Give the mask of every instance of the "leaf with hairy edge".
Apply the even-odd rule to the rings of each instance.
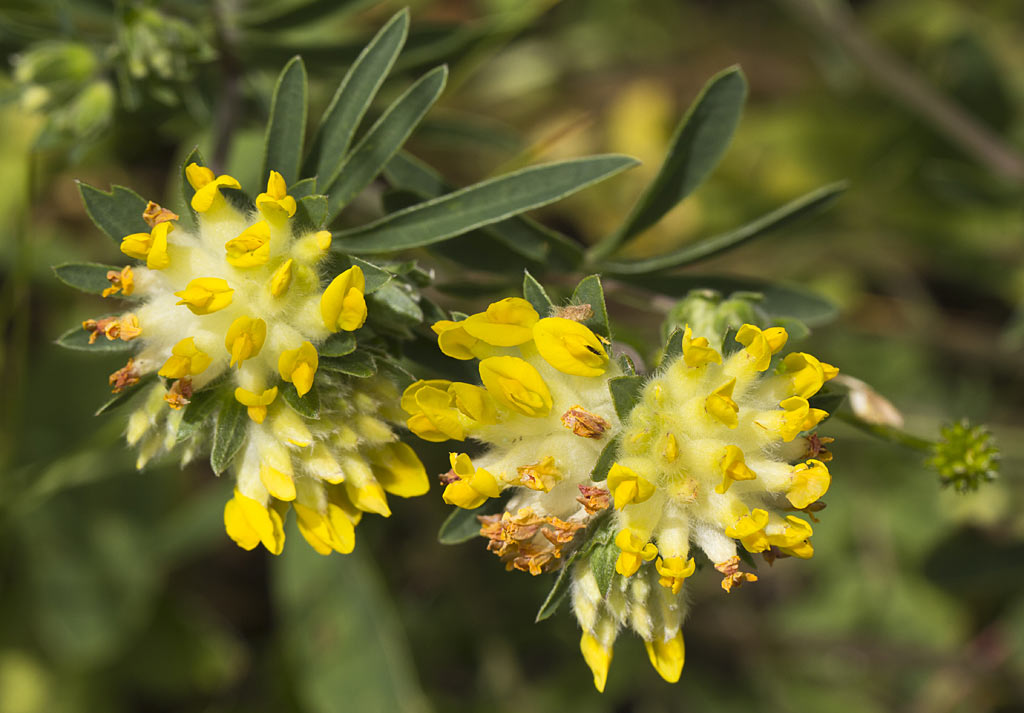
[[[715,75],[705,86],[677,127],[666,156],[657,176],[646,189],[621,227],[595,247],[592,254],[595,259],[606,257],[631,239],[651,227],[700,185],[718,164],[728,145],[738,124],[747,95],[747,82],[739,67],[733,66]]]
[[[339,272],[353,265],[358,265],[362,271],[365,279],[364,295],[369,295],[375,293],[391,281],[394,277],[393,273],[371,262],[350,256],[345,255],[341,255],[338,266]]]
[[[597,482],[605,480],[618,455],[619,448],[621,441],[621,435],[617,435],[608,442],[602,451],[591,473],[591,480]]]
[[[329,371],[338,372],[359,378],[368,378],[377,373],[377,367],[374,357],[363,349],[341,357],[324,357],[319,360],[319,368]]]
[[[56,341],[58,345],[69,349],[101,353],[124,352],[135,350],[135,346],[132,342],[118,339],[109,341],[104,335],[100,334],[91,345],[89,342],[90,332],[79,326],[70,329],[61,335]]]
[[[229,467],[244,443],[249,419],[246,407],[240,403],[231,396],[222,406],[218,413],[213,431],[213,440],[210,458],[211,467],[218,476]]]
[[[612,542],[595,545],[590,554],[590,563],[591,569],[597,581],[598,587],[602,595],[606,595],[616,573],[615,566],[621,550]]]
[[[320,357],[340,356],[344,356],[354,352],[357,346],[357,342],[355,336],[350,332],[342,332],[334,333],[316,349]]]
[[[476,508],[472,509],[455,508],[445,520],[438,532],[437,538],[439,543],[447,545],[461,544],[480,536],[481,525],[477,519],[477,515],[485,515],[500,512],[503,506],[496,500],[491,500]]]
[[[391,69],[405,42],[408,33],[409,15],[407,8],[395,14],[362,51],[340,84],[328,108],[322,118],[306,163],[306,173],[319,175],[322,185],[330,185],[338,174],[359,124]]]
[[[672,333],[667,341],[660,364],[668,364],[674,361],[678,358],[682,356],[683,350],[682,344],[683,342],[684,330],[677,328]]]
[[[111,271],[119,273],[122,268],[117,266],[106,265],[95,263],[65,263],[52,267],[58,279],[67,285],[87,293],[100,294],[106,289],[111,287],[111,283],[107,278],[107,273]],[[119,292],[118,297],[124,297]]]
[[[524,270],[523,293],[525,299],[529,302],[542,318],[547,317],[550,313],[553,304],[543,287],[529,272]]]
[[[304,197],[298,200],[294,220],[295,229],[298,234],[308,231],[319,230],[323,228],[325,224],[328,204],[326,195],[315,194]]]
[[[297,413],[302,416],[309,419],[318,420],[319,418],[321,403],[318,389],[315,382],[308,392],[300,397],[294,385],[292,384],[282,384],[280,391],[287,404]]]
[[[440,95],[446,83],[448,71],[444,65],[427,73],[415,83],[388,108],[346,158],[337,176],[329,185],[326,191],[329,201],[328,222],[332,221],[345,206],[381,172],[391,158],[402,146]]]
[[[316,194],[317,179],[314,177],[300,180],[293,184],[288,186],[288,194],[298,201],[303,198]]]
[[[594,314],[582,322],[596,333],[608,339],[611,338],[610,326],[600,276],[595,274],[585,277],[575,288],[571,298],[573,304],[588,304]]]
[[[98,416],[113,410],[123,405],[135,395],[144,391],[146,386],[153,382],[158,377],[154,372],[141,377],[138,382],[131,386],[124,388],[120,393],[116,394],[95,411],[94,415]]]
[[[505,219],[517,214],[549,204],[636,165],[637,161],[629,157],[616,155],[602,155],[531,167],[488,180],[389,215],[368,225],[336,233],[336,245],[346,252],[361,254],[379,253],[429,245]]]
[[[609,380],[608,384],[616,412],[619,417],[620,421],[625,421],[634,407],[639,402],[644,383],[644,377],[637,375],[615,377]]]
[[[571,582],[570,568],[572,567],[579,555],[578,551],[572,554],[563,564],[552,587],[537,613],[535,617],[535,624],[543,621],[555,614],[568,595]]]
[[[176,435],[178,443],[186,440],[206,424],[207,420],[212,417],[223,402],[221,394],[217,389],[208,387],[193,394],[183,416]]]
[[[582,249],[571,239],[525,216],[519,215],[481,228],[480,233],[528,259],[541,263],[545,261],[550,253],[568,268],[578,266],[582,260]],[[434,169],[405,152],[400,152],[394,156],[385,169],[384,175],[394,188],[416,195],[422,199],[434,199],[454,190]]]
[[[100,229],[119,244],[124,236],[141,232],[150,233],[150,227],[142,217],[148,202],[132,190],[115,184],[109,192],[105,192],[78,180],[78,186],[87,214]]]
[[[305,67],[301,57],[295,56],[286,64],[279,77],[274,89],[266,132],[264,156],[260,181],[266,181],[271,170],[277,170],[288,184],[298,181],[307,112],[307,77]]]
[[[821,188],[803,196],[735,230],[705,239],[663,255],[639,260],[606,262],[601,264],[602,270],[608,273],[622,275],[644,274],[684,266],[727,250],[741,243],[768,233],[829,207],[847,187],[846,182],[838,182]]]

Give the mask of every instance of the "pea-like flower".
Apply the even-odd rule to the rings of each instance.
[[[160,377],[128,420],[127,442],[139,448],[138,468],[158,455],[181,446],[186,460],[210,447],[215,470],[231,469],[237,485],[223,515],[227,534],[245,550],[261,545],[274,554],[282,552],[286,511],[294,509],[302,536],[320,553],[352,551],[355,526],[364,512],[390,516],[386,493],[410,498],[429,489],[425,471],[412,449],[399,441],[389,424],[399,391],[385,377],[355,378],[343,360],[356,349],[356,333],[367,319],[366,278],[358,263],[333,274],[326,269],[331,233],[312,229],[296,217],[297,203],[280,174],[271,170],[266,190],[255,200],[255,210],[237,207],[223,192],[240,187],[238,181],[193,163],[186,167],[196,228],[186,228],[175,214],[151,202],[143,215],[151,231],[125,235],[120,250],[140,263],[106,275],[111,284],[102,296],[120,295],[134,300],[131,313],[86,323],[92,342],[100,337],[132,341],[139,350],[110,380],[116,394],[154,374]]]
[[[808,401],[838,370],[806,353],[778,356],[789,337],[784,329],[743,325],[728,344],[716,346],[687,327],[672,338],[661,368],[646,381],[633,373],[629,361],[610,355],[611,343],[584,323],[593,317],[588,305],[573,305],[543,317],[526,299],[507,298],[461,321],[444,321],[434,325],[442,352],[456,359],[479,359],[480,386],[439,380],[417,382],[406,390],[402,401],[411,431],[430,441],[475,439],[490,447],[477,458],[453,451],[450,471],[443,475],[445,502],[473,509],[505,490],[512,493],[500,514],[479,516],[482,534],[508,567],[537,574],[566,566],[574,613],[583,630],[580,649],[600,691],[604,688],[618,631],[627,625],[643,638],[653,667],[670,683],[679,679],[685,658],[681,625],[686,611],[685,582],[696,570],[693,547],[703,552],[721,575],[725,593],[758,577],[740,569],[739,546],[772,562],[779,557],[811,558],[811,520],[829,486],[828,453],[813,430],[828,414]]]

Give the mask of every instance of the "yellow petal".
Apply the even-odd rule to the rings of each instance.
[[[738,426],[738,404],[731,398],[737,379],[733,378],[713,392],[705,401],[705,409],[708,414],[731,429]]]
[[[266,322],[262,319],[243,316],[234,320],[226,332],[225,347],[231,355],[230,366],[241,365],[242,361],[257,356],[261,350],[266,338],[267,330]]]
[[[295,499],[296,493],[293,473],[283,471],[264,462],[260,466],[260,479],[264,486],[271,495],[276,498],[283,501],[291,501]]]
[[[667,641],[657,638],[652,641],[645,641],[645,645],[651,664],[663,679],[670,683],[675,683],[679,680],[685,659],[685,648],[681,630],[671,639]]]
[[[493,346],[506,347],[516,346],[528,342],[533,338],[532,328],[540,316],[528,301],[521,298],[511,297],[492,304],[483,312],[471,316],[459,323],[469,335]]]
[[[312,387],[314,377],[318,367],[318,355],[315,348],[309,341],[305,341],[301,346],[295,349],[282,351],[278,361],[278,369],[283,381],[293,383],[299,396],[304,396]]]
[[[540,355],[554,368],[564,373],[581,376],[600,376],[606,371],[609,357],[600,341],[592,331],[584,325],[572,320],[554,317],[539,320],[533,327],[533,337]]]
[[[291,283],[293,269],[294,259],[288,258],[281,266],[276,269],[271,278],[270,285],[270,292],[275,297],[279,297],[287,291]]]
[[[234,291],[223,278],[203,277],[191,280],[185,290],[173,293],[181,300],[176,304],[187,306],[189,310],[198,315],[206,315],[223,309],[231,304]]]
[[[549,415],[552,405],[552,398],[546,384],[534,367],[524,360],[517,357],[501,356],[503,357],[490,357],[481,361],[479,365],[479,371],[484,387],[498,402],[518,412],[531,417],[541,417]]]
[[[413,449],[405,443],[396,442],[386,445],[375,453],[373,460],[375,476],[386,492],[402,497],[412,497],[424,494],[429,490],[429,479],[423,465]]]
[[[593,675],[594,686],[599,692],[603,692],[605,687],[613,652],[611,648],[606,649],[591,635],[584,632],[581,639],[580,646],[583,657]]]
[[[366,318],[366,306],[364,297],[365,287],[365,280],[361,267],[354,265],[336,277],[324,291],[320,303],[321,316],[326,327],[334,333],[340,330],[353,331],[362,326]]]

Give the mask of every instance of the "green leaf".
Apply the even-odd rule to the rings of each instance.
[[[447,67],[441,66],[427,73],[415,83],[388,108],[346,158],[336,178],[329,183],[326,192],[329,198],[328,220],[332,221],[344,207],[380,173],[394,154],[399,150],[440,95],[447,80]]]
[[[505,219],[517,214],[546,205],[636,165],[636,160],[625,156],[603,155],[531,167],[488,180],[387,216],[367,225],[335,234],[338,247],[346,252],[361,254],[386,252],[429,245]]]
[[[620,550],[613,542],[595,545],[590,554],[590,567],[597,581],[600,592],[605,596],[608,592],[612,581],[616,573],[615,566]]]
[[[65,263],[53,267],[56,277],[67,285],[85,292],[95,294],[100,294],[112,285],[106,276],[108,271],[120,272],[120,267],[95,263]]]
[[[707,84],[678,125],[659,173],[646,189],[621,227],[592,250],[595,258],[606,257],[631,239],[651,227],[702,183],[719,162],[730,142],[740,118],[747,93],[747,82],[741,70],[734,66],[715,75]]]
[[[682,346],[684,331],[683,329],[676,328],[669,337],[665,347],[661,361],[661,364],[667,364],[682,356],[683,350]]]
[[[112,186],[111,192],[104,192],[78,180],[78,186],[87,214],[100,229],[119,244],[124,236],[138,232],[150,233],[150,227],[142,217],[148,202],[132,190],[118,185]]]
[[[320,357],[338,357],[347,355],[355,351],[357,344],[355,336],[350,332],[343,331],[331,335],[321,345],[317,347],[317,352]]]
[[[311,177],[300,180],[293,184],[288,186],[288,194],[298,201],[308,196],[316,194],[316,187],[317,181],[316,177]]]
[[[116,394],[96,410],[94,414],[96,416],[109,412],[125,404],[134,396],[144,391],[148,385],[156,380],[157,376],[154,372],[141,377],[137,383],[129,387],[123,389],[120,393]]]
[[[500,243],[517,254],[539,263],[544,262],[551,251],[565,267],[575,267],[582,262],[582,250],[579,245],[567,237],[525,216],[520,215],[488,225],[480,230],[480,235]],[[422,199],[433,199],[453,190],[434,169],[405,152],[398,152],[385,168],[384,175],[394,188]]]
[[[360,378],[367,378],[376,374],[377,368],[374,357],[363,349],[341,357],[324,357],[319,360],[319,368],[341,373]]]
[[[605,480],[618,455],[619,447],[621,443],[621,435],[616,435],[604,447],[591,473],[591,480],[597,482]]]
[[[404,9],[393,16],[362,51],[343,79],[322,118],[307,159],[307,173],[319,175],[322,185],[329,185],[336,178],[348,152],[353,137],[359,124],[391,69],[407,37],[409,18],[408,10]]]
[[[624,422],[632,410],[640,400],[645,380],[641,375],[629,375],[612,378],[608,381],[608,385],[616,412],[619,417],[620,421]]]
[[[294,385],[289,383],[285,383],[281,385],[281,393],[287,403],[296,413],[306,418],[315,420],[319,419],[321,403],[319,395],[319,391],[315,382],[307,393],[300,397]]]
[[[247,408],[232,397],[224,402],[218,413],[213,432],[213,440],[210,458],[211,467],[218,476],[229,467],[244,443],[249,419],[247,412]]]
[[[595,274],[586,277],[578,284],[573,293],[571,300],[573,304],[589,304],[593,312],[592,316],[582,322],[596,333],[609,339],[611,338],[610,326],[600,276]]]
[[[371,262],[350,256],[340,256],[348,266],[358,265],[364,273],[365,282],[364,295],[369,295],[375,293],[392,280],[394,276],[393,273]]]
[[[542,285],[527,271],[524,270],[523,293],[525,299],[529,302],[542,318],[546,317],[550,314],[553,304]]]
[[[135,346],[131,341],[117,340],[108,340],[102,334],[98,336],[93,344],[89,344],[90,333],[78,325],[70,329],[61,335],[56,341],[58,345],[69,349],[102,353],[125,352],[134,350]]]
[[[417,681],[407,642],[389,597],[388,590],[370,558],[365,557],[365,542],[348,555],[323,557],[302,542],[297,531],[291,527],[284,553],[271,563],[271,583],[282,636],[282,653],[288,668],[287,676],[294,688],[297,707],[309,713],[336,713],[340,708],[356,711],[387,711],[397,713],[426,713],[428,705]]]
[[[847,391],[833,390],[826,386],[826,389],[817,393],[808,400],[811,407],[825,410],[830,414],[832,414],[841,407],[846,400],[848,395]]]
[[[758,292],[763,295],[763,300],[757,304],[770,318],[788,317],[799,320],[810,326],[819,326],[835,319],[838,315],[837,307],[830,301],[803,288],[748,277],[679,275],[669,276],[647,275],[622,277],[624,281],[653,292],[681,298],[694,289],[713,289],[725,294],[738,291]]]
[[[271,170],[277,170],[289,185],[298,180],[307,113],[307,75],[301,57],[295,56],[286,64],[276,83],[271,104],[271,110],[266,132],[264,157],[260,180],[266,181]]]
[[[572,554],[564,563],[552,587],[537,613],[535,617],[536,624],[554,615],[568,595],[571,582],[570,569],[579,555],[579,551]]]
[[[381,287],[367,299],[368,311],[373,318],[383,322],[389,326],[410,326],[422,324],[423,319],[423,313],[416,301],[399,283],[389,282]]]
[[[474,509],[455,508],[444,521],[438,532],[437,538],[439,543],[447,545],[461,544],[480,536],[480,523],[477,519],[477,515],[484,515],[493,513],[497,511],[494,501],[489,501]]]
[[[634,275],[666,270],[691,264],[729,249],[741,243],[771,232],[829,207],[847,187],[846,182],[838,182],[813,191],[735,230],[705,239],[660,256],[638,260],[604,262],[600,265],[605,272],[621,275]]]
[[[296,212],[294,217],[296,233],[300,234],[309,231],[319,230],[325,227],[328,203],[325,195],[317,194],[303,197],[297,201]]]
[[[206,388],[192,395],[190,402],[186,407],[176,435],[177,441],[182,442],[195,434],[217,410],[222,404],[224,400],[220,391],[215,388]],[[233,396],[232,393],[225,396]]]

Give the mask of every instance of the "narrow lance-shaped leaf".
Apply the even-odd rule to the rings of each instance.
[[[134,233],[143,232],[148,233],[151,227],[141,218],[148,202],[130,189],[115,184],[110,192],[105,192],[80,181],[78,186],[88,215],[97,226],[119,244],[124,236]]]
[[[246,407],[237,401],[233,397],[229,397],[221,408],[217,416],[213,433],[213,440],[210,459],[211,466],[215,473],[219,475],[227,469],[244,443],[247,425],[249,420]]]
[[[608,383],[615,409],[620,421],[625,421],[635,406],[639,402],[644,383],[644,377],[637,375],[629,375],[611,378]]]
[[[573,293],[571,301],[575,304],[584,304],[589,305],[593,314],[582,323],[598,334],[606,338],[611,339],[610,326],[603,289],[599,275],[594,274],[586,277],[578,284]]]
[[[550,314],[553,304],[543,287],[528,271],[524,271],[523,293],[525,298],[538,313],[542,318],[546,317]]]
[[[637,161],[629,157],[617,155],[603,155],[531,167],[488,180],[392,214],[365,226],[335,233],[336,245],[345,252],[361,254],[379,253],[429,245],[505,219],[523,212],[549,204],[636,165]]]
[[[106,278],[109,271],[119,272],[121,267],[92,263],[65,263],[53,267],[56,276],[67,285],[91,294],[100,294],[111,286],[111,282]]]
[[[731,67],[721,72],[711,79],[678,125],[659,173],[644,192],[622,226],[596,246],[592,253],[594,260],[608,256],[629,240],[651,227],[702,183],[719,162],[727,147],[738,123],[747,94],[747,84],[740,67]]]
[[[378,175],[391,158],[402,146],[440,95],[447,80],[447,67],[443,66],[428,72],[395,101],[370,129],[346,159],[336,179],[330,183],[327,192],[329,203],[328,222],[332,221],[344,207]]]
[[[481,228],[481,233],[523,256],[538,263],[544,262],[550,252],[567,266],[574,267],[582,261],[582,249],[568,237],[541,224],[522,214]],[[434,169],[407,153],[399,152],[390,161],[383,172],[392,186],[414,194],[423,199],[433,199],[453,190]]]
[[[109,340],[101,334],[90,344],[90,333],[81,326],[76,326],[63,333],[55,342],[60,346],[70,349],[82,351],[89,351],[98,353],[125,352],[134,350],[136,345],[131,342],[119,339]]]
[[[611,261],[602,263],[601,268],[607,273],[639,275],[684,266],[727,250],[743,242],[768,233],[829,207],[847,187],[846,182],[839,182],[821,188],[791,202],[735,230],[705,239],[663,255],[646,259],[627,261]]]
[[[295,56],[283,69],[274,90],[266,133],[264,158],[260,180],[266,181],[270,170],[277,170],[288,184],[296,182],[299,176],[299,167],[301,159],[307,112],[307,79],[305,67],[300,57]]]
[[[394,16],[362,51],[340,84],[328,108],[322,118],[307,159],[306,172],[320,177],[321,185],[330,185],[337,176],[358,126],[391,69],[407,37],[409,20],[408,9],[403,9]]]

